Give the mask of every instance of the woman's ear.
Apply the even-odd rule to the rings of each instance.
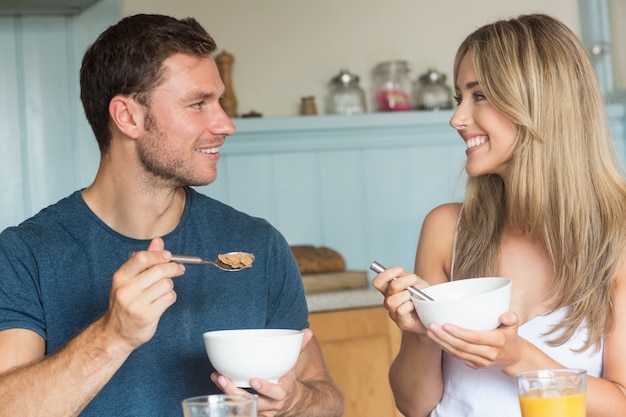
[[[114,126],[123,134],[133,139],[138,137],[143,129],[143,124],[145,113],[144,107],[132,99],[126,96],[117,95],[109,102],[109,113]]]

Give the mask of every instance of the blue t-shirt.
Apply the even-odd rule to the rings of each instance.
[[[111,380],[86,408],[81,416],[116,416],[149,417],[182,415],[180,401],[188,397],[221,392],[208,378],[213,369],[206,354],[202,334],[210,330],[248,328],[281,328],[300,329],[308,327],[306,302],[300,275],[291,251],[283,236],[265,220],[252,217],[188,188],[185,209],[177,228],[164,237],[165,247],[173,253],[195,255],[214,260],[221,252],[241,251],[255,254],[254,266],[238,272],[222,271],[210,265],[187,265],[185,275],[173,279],[178,300],[163,315],[153,338],[133,352]],[[0,235],[0,329],[23,328],[35,331],[46,340],[46,353],[51,354],[106,312],[113,273],[127,260],[130,252],[147,249],[149,241],[128,238],[109,228],[85,204],[81,192],[77,191],[17,226],[6,229]]]

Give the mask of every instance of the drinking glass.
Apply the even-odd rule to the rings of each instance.
[[[553,417],[557,416],[580,417],[586,417],[586,371],[577,369],[544,369],[524,372],[516,375],[516,380],[522,417]]]
[[[182,405],[184,417],[257,417],[257,395],[249,394],[216,394],[214,395],[207,395],[188,398],[182,401]]]

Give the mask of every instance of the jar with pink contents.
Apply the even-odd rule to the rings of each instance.
[[[374,68],[373,73],[375,107],[379,112],[396,111],[407,111],[412,109],[412,88],[411,81],[409,77],[409,64],[405,61],[397,60],[399,61],[389,61],[380,63]]]

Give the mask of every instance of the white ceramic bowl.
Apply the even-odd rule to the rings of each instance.
[[[224,330],[207,332],[203,334],[206,351],[210,361],[216,370],[228,377],[239,387],[249,387],[249,380],[255,376],[275,383],[295,365],[301,349],[303,334],[301,330],[273,329],[242,329],[240,330]]]
[[[510,309],[511,282],[509,279],[500,277],[480,277],[448,282],[427,287],[421,290],[436,301],[427,301],[414,298],[412,299],[418,315],[423,324],[427,327],[433,322],[443,325],[449,323],[468,329],[477,330],[491,330],[496,328],[500,325],[499,316]]]

